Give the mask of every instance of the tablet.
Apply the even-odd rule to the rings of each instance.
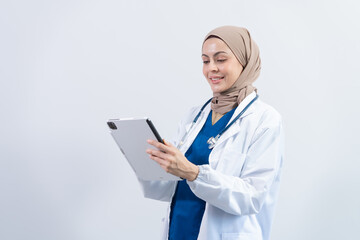
[[[153,124],[149,118],[142,118],[136,119],[132,118],[130,119],[110,119],[107,123],[111,134],[121,151],[139,179],[146,180],[180,180],[180,178],[168,173],[163,169],[161,168],[159,164],[150,158],[146,151],[147,148],[155,148],[147,143],[147,139],[155,139],[163,143],[163,141]]]

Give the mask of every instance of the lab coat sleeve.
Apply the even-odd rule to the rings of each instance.
[[[144,197],[147,198],[168,202],[170,202],[175,188],[176,181],[149,181],[138,179],[142,189]]]
[[[272,184],[277,179],[283,156],[281,120],[278,125],[262,128],[257,130],[249,147],[242,170],[239,177],[235,176],[230,176],[213,169],[208,165],[203,165],[199,166],[200,171],[196,180],[187,182],[194,194],[208,203],[229,213],[236,215],[242,215],[255,214],[260,211]]]

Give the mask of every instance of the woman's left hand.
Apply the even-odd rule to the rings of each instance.
[[[155,161],[167,172],[174,175],[187,180],[192,181],[196,179],[199,172],[199,167],[189,161],[178,149],[168,142],[164,140],[164,144],[154,140],[148,140],[147,142],[151,145],[157,149],[147,149],[146,151],[150,156],[151,159]]]

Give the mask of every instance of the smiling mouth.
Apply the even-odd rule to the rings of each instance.
[[[213,84],[215,84],[221,82],[222,79],[223,81],[224,77],[211,77],[209,78]]]

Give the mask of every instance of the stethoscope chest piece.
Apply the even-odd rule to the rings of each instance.
[[[207,140],[207,144],[209,144],[208,148],[211,149],[213,149],[218,140],[218,139],[220,136],[218,135],[214,138],[215,137],[211,137]]]

